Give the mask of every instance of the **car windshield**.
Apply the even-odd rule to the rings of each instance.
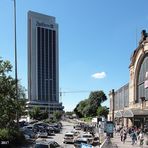
[[[37,144],[36,143],[35,148],[48,148],[48,145],[41,144]]]
[[[87,138],[91,138],[93,136],[89,135],[83,135],[83,137]]]
[[[67,135],[69,134],[65,135],[65,137],[73,137],[73,135],[69,135],[71,134]]]
[[[82,141],[79,140],[74,142],[75,144],[79,144],[83,143],[87,144],[87,141]]]

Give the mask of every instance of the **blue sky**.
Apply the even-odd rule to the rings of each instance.
[[[60,88],[62,92],[70,92],[68,93],[63,93],[62,97],[60,97],[60,101],[62,101],[66,111],[70,111],[82,100],[88,98],[90,91],[97,90],[103,90],[108,98],[108,94],[111,89],[117,89],[129,82],[129,71],[130,57],[132,53],[137,46],[139,41],[142,29],[148,29],[148,13],[147,8],[148,4],[148,0],[73,0],[16,0],[17,6],[17,39],[18,61],[18,77],[21,81],[21,84],[27,88],[27,12],[30,10],[56,17],[56,21],[59,25],[59,73]],[[9,59],[14,66],[14,46],[13,0],[0,0],[1,9],[0,10],[0,56],[4,59]],[[109,99],[103,104],[109,106]],[[75,91],[75,93],[69,93]],[[78,93],[77,91],[83,91]]]

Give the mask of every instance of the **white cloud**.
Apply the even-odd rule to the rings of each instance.
[[[94,74],[91,76],[95,79],[101,79],[106,77],[106,73],[104,72],[98,72]]]

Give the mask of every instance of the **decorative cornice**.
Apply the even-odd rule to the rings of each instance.
[[[146,30],[142,30],[141,35],[141,39],[140,39],[138,47],[136,48],[132,54],[130,59],[131,63],[130,62],[129,68],[134,65],[137,55],[140,49],[141,50],[142,50],[144,54],[144,49],[145,43],[148,43],[148,33],[146,33]]]

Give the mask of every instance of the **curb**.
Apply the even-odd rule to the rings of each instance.
[[[100,146],[100,148],[102,148],[106,142],[107,140],[106,138],[104,141]]]

